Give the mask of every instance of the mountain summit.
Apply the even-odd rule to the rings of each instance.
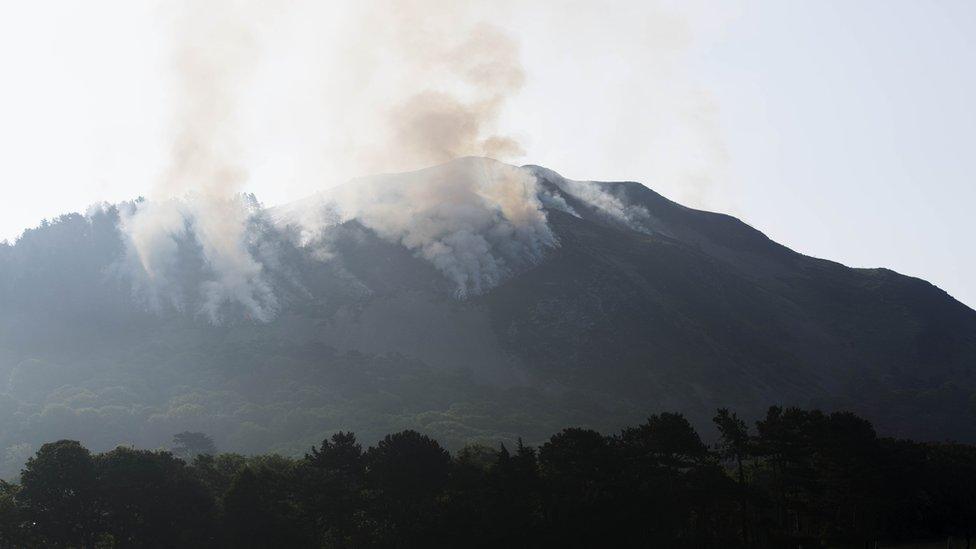
[[[26,232],[15,244],[0,246],[0,425],[0,456],[8,455],[7,469],[39,442],[73,437],[98,450],[126,442],[152,447],[183,431],[208,431],[225,450],[300,452],[337,429],[354,429],[366,438],[409,426],[426,431],[453,447],[470,441],[533,440],[571,422],[611,431],[660,410],[681,410],[702,427],[720,405],[755,415],[771,403],[854,410],[873,420],[884,435],[976,440],[976,312],[924,281],[883,269],[854,269],[794,252],[733,217],[684,207],[635,182],[575,182],[539,166],[516,167],[485,159],[465,158],[425,170],[364,178],[285,206],[265,210],[250,197],[235,199],[245,228],[231,241],[187,199],[164,205],[131,202],[66,216]]]

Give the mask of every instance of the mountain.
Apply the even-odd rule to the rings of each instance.
[[[369,177],[282,207],[266,209],[244,196],[240,247],[226,246],[205,217],[215,212],[175,202],[176,223],[149,235],[132,227],[155,227],[145,201],[108,205],[43,223],[0,251],[0,471],[11,475],[41,442],[72,437],[99,451],[125,442],[150,447],[165,445],[177,431],[202,431],[213,435],[222,451],[300,453],[337,429],[355,430],[366,440],[408,426],[430,433],[452,448],[474,441],[536,441],[571,423],[611,431],[662,410],[681,410],[705,431],[716,407],[730,407],[751,418],[773,403],[852,410],[872,420],[883,435],[976,442],[976,312],[929,283],[884,269],[856,269],[791,251],[734,217],[682,207],[636,182],[574,182],[540,166],[513,167],[485,159],[467,158],[417,172]]]

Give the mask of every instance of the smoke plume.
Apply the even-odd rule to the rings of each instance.
[[[415,0],[406,2],[374,2],[349,16],[356,23],[342,41],[357,54],[338,63],[344,76],[329,80],[329,86],[358,84],[355,100],[343,115],[329,117],[344,132],[348,154],[329,168],[333,172],[358,174],[411,171],[464,158],[441,167],[395,177],[361,177],[325,195],[328,206],[299,214],[306,242],[316,238],[329,224],[355,219],[384,238],[403,245],[431,263],[455,283],[458,297],[481,293],[497,284],[514,270],[540,260],[545,248],[556,245],[537,196],[537,183],[530,172],[475,156],[506,160],[520,157],[524,153],[517,139],[495,131],[505,103],[522,88],[525,80],[517,42],[500,28],[485,22],[474,3]],[[328,247],[313,247],[320,256],[331,257]]]
[[[337,221],[356,220],[387,240],[401,244],[430,262],[455,284],[458,297],[479,294],[496,285],[515,271],[540,261],[546,249],[556,245],[556,240],[547,223],[536,178],[529,171],[485,158],[467,157],[432,168],[404,174],[363,178],[326,194],[326,211],[335,211]]]
[[[524,86],[526,76],[520,61],[519,43],[501,28],[490,23],[484,6],[470,1],[407,0],[403,1],[369,1],[354,5],[344,4],[342,28],[333,28],[327,51],[313,40],[296,40],[324,60],[320,77],[301,81],[314,83],[309,88],[321,87],[320,97],[300,100],[283,111],[288,118],[310,120],[304,134],[326,162],[317,173],[307,174],[314,179],[329,173],[333,185],[365,174],[412,171],[466,156],[484,156],[507,161],[521,157],[524,152],[516,137],[498,132],[497,125],[506,104]],[[296,24],[298,34],[317,35],[319,26],[303,21]],[[337,55],[334,44],[342,44]]]
[[[228,306],[243,307],[250,317],[264,322],[274,317],[279,305],[268,277],[270,264],[254,255],[254,217],[263,215],[258,205],[241,194],[250,175],[274,181],[292,176],[311,179],[321,189],[359,175],[420,170],[399,176],[361,177],[322,195],[312,206],[288,217],[301,228],[302,243],[320,259],[332,259],[327,228],[354,219],[383,238],[406,247],[435,266],[455,284],[458,297],[482,293],[520,269],[538,262],[558,242],[548,226],[544,207],[567,207],[560,197],[542,191],[532,170],[516,168],[484,157],[511,160],[524,154],[517,138],[497,131],[506,104],[524,85],[526,77],[520,61],[519,44],[501,28],[488,23],[478,4],[463,2],[446,4],[429,0],[337,3],[324,12],[317,3],[294,0],[285,4],[222,1],[181,3],[173,19],[174,121],[169,163],[149,198],[121,209],[122,229],[127,238],[127,266],[138,290],[154,308],[170,304],[219,322]],[[568,181],[562,189],[607,215],[642,231],[647,211],[628,205],[595,185]],[[296,135],[293,167],[260,165],[245,145],[249,130]],[[191,297],[180,292],[181,247],[190,242],[202,258],[205,275]],[[295,55],[318,60],[312,71],[281,70]],[[294,98],[282,105],[261,102],[263,93],[277,85],[290,90],[267,95]],[[327,48],[316,40],[328,34]]]
[[[267,105],[281,119],[296,121],[297,134],[312,127],[316,135],[306,141],[319,145],[320,171],[333,177],[416,169],[471,155],[511,158],[523,154],[517,140],[494,130],[505,101],[520,89],[525,79],[518,57],[518,44],[498,28],[482,22],[473,4],[424,1],[348,3],[327,14],[295,0],[276,12],[271,4],[225,1],[180,3],[173,18],[174,118],[170,163],[148,199],[122,209],[122,227],[128,246],[127,264],[139,291],[154,308],[168,303],[182,309],[189,303],[176,289],[180,241],[193,240],[203,258],[209,275],[199,288],[198,311],[217,323],[226,304],[242,305],[253,319],[269,320],[278,306],[263,265],[250,251],[252,205],[240,195],[248,176],[241,113],[254,85],[278,80],[268,76],[269,65],[258,62],[269,53],[292,34],[311,36],[330,31],[340,52],[316,52],[314,44],[303,43],[313,54],[324,53],[320,74],[306,82],[305,90],[322,86],[321,98],[312,102],[298,91],[291,111]],[[542,248],[553,244],[529,174],[485,162],[461,162],[429,183],[379,190],[370,183],[355,184],[335,202],[344,219],[355,217],[382,236],[416,251],[457,283],[459,294],[477,293],[497,283],[515,266],[539,257]],[[333,221],[320,212],[304,218],[304,233],[313,235]],[[286,23],[274,33],[268,21],[277,17]]]
[[[590,181],[577,181],[558,177],[557,180],[561,190],[573,196],[613,220],[623,224],[635,231],[647,233],[652,232],[650,225],[650,213],[643,206],[636,204],[628,204],[624,198],[616,196],[602,187],[599,183]],[[566,210],[570,213],[575,213],[570,210]]]
[[[247,233],[250,209],[240,193],[247,174],[243,167],[238,124],[238,96],[256,62],[259,52],[252,21],[241,19],[240,5],[228,2],[185,2],[173,19],[175,50],[172,58],[175,77],[174,125],[169,164],[148,200],[136,203],[122,212],[122,230],[128,238],[129,265],[133,267],[136,283],[154,307],[168,300],[178,307],[183,307],[181,296],[174,291],[173,273],[177,256],[177,240],[189,236],[196,240],[210,273],[199,289],[201,300],[199,311],[213,322],[219,322],[221,308],[228,303],[239,303],[256,319],[269,320],[277,307],[274,295],[264,277],[261,264],[248,251]]]
[[[382,148],[386,151],[399,151],[398,166],[383,166],[388,169],[408,169],[442,163],[458,157],[475,155],[502,159],[521,156],[523,152],[518,142],[510,136],[497,135],[490,132],[507,97],[516,92],[524,83],[524,75],[518,60],[518,45],[497,28],[482,23],[465,30],[463,41],[447,43],[443,50],[416,56],[412,61],[431,68],[444,70],[450,79],[467,87],[470,98],[467,102],[457,95],[435,89],[424,89],[401,102],[389,110],[390,142]]]

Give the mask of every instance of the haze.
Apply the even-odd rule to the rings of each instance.
[[[969,103],[976,91],[972,54],[976,7],[969,3],[849,2],[750,2],[703,6],[619,2],[610,13],[600,3],[507,3],[462,7],[437,20],[440,33],[457,21],[490,23],[516,44],[524,80],[506,91],[506,101],[488,122],[492,131],[520,145],[500,151],[507,161],[547,166],[575,179],[636,180],[686,205],[734,214],[796,251],[857,266],[884,266],[929,280],[971,306],[976,304],[976,255],[971,252],[976,223],[969,210],[976,199],[973,171],[976,117]],[[173,4],[114,2],[48,2],[8,6],[0,24],[0,60],[5,81],[0,90],[0,186],[0,238],[14,239],[25,228],[62,213],[157,192],[161,175],[171,168],[173,121],[181,107],[172,52],[188,45],[172,32]],[[375,19],[396,4],[345,5],[292,1],[280,6],[238,3],[234,21],[256,50],[239,76],[234,114],[233,132],[225,138],[244,174],[238,189],[255,193],[266,205],[284,203],[356,176],[438,159],[418,153],[389,164],[366,157],[384,145],[372,118],[401,84],[438,78],[421,64],[391,64],[386,56],[402,37],[386,37]],[[397,27],[427,32],[429,22],[421,19]],[[472,103],[471,90],[451,90]]]

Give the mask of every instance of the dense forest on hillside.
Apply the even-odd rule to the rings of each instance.
[[[45,441],[72,439],[99,453],[126,444],[149,449],[164,446],[175,431],[209,432],[221,450],[246,454],[276,453],[296,457],[337,429],[353,430],[367,446],[388,433],[411,429],[430,434],[453,453],[471,443],[514,446],[519,438],[535,446],[566,424],[613,432],[654,412],[678,410],[709,440],[713,409],[726,405],[753,419],[769,404],[853,411],[871,420],[883,435],[925,440],[976,441],[976,383],[972,367],[976,347],[976,313],[927,283],[882,270],[852,269],[792,253],[733,218],[683,208],[638,185],[607,185],[623,203],[642,205],[672,236],[634,232],[608,222],[566,194],[581,219],[555,210],[548,215],[561,243],[543,263],[481,296],[454,300],[447,279],[412,252],[352,223],[333,228],[334,257],[325,262],[297,242],[289,227],[274,225],[259,208],[250,226],[253,251],[275,259],[265,266],[281,309],[270,323],[245,318],[230,304],[223,322],[214,324],[194,306],[209,276],[192,231],[173,237],[183,259],[174,266],[182,305],[153,309],[126,270],[126,239],[119,229],[121,204],[63,216],[27,231],[12,244],[0,243],[0,476],[11,480]],[[784,327],[801,325],[818,333],[787,334]]]
[[[298,459],[272,455],[216,454],[208,436],[188,431],[175,436],[175,453],[122,447],[95,455],[77,442],[66,440],[46,444],[27,462],[18,482],[0,484],[0,547],[622,547],[874,547],[876,543],[954,538],[968,547],[976,521],[976,447],[950,443],[921,443],[877,437],[871,423],[850,413],[772,407],[753,428],[724,408],[713,418],[722,438],[714,447],[705,446],[691,424],[681,414],[663,413],[610,436],[584,428],[565,428],[539,447],[469,446],[451,455],[434,439],[411,430],[394,433],[365,450],[352,433],[338,431]]]

